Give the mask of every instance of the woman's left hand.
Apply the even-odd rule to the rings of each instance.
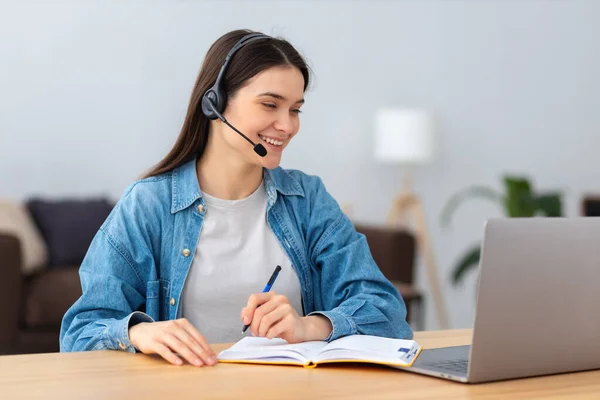
[[[332,326],[328,318],[321,315],[317,315],[301,317],[290,304],[286,296],[277,294],[273,292],[261,293],[251,295],[246,306],[242,309],[241,318],[244,325],[250,324],[249,328],[254,336],[273,338],[281,338],[285,340],[289,343],[295,343],[314,340],[323,340],[327,338],[331,332]]]

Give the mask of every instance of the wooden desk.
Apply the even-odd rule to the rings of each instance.
[[[212,367],[172,366],[158,358],[140,354],[135,355],[116,351],[97,351],[77,353],[0,356],[0,399],[39,398],[80,399],[186,399],[293,399],[368,399],[515,399],[532,398],[573,399],[600,398],[600,371],[594,371],[475,385],[461,384],[384,367],[349,365],[326,365],[311,369],[293,366],[277,366],[222,364]],[[415,337],[425,348],[469,344],[471,339],[471,330],[417,332]],[[215,350],[219,351],[227,345],[215,345]]]

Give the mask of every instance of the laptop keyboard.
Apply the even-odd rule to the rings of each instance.
[[[468,359],[458,359],[454,360],[447,360],[436,362],[428,363],[428,366],[452,371],[455,372],[467,373],[468,369]]]

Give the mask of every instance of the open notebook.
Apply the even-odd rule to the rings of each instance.
[[[295,344],[289,344],[283,339],[272,339],[253,337],[245,337],[231,347],[218,354],[218,362],[264,364],[278,364],[299,365],[307,367],[313,367],[325,363],[350,362],[381,364],[391,366],[411,366],[421,350],[421,346],[413,340],[404,340],[365,335],[350,335],[333,341],[329,343],[322,341],[314,341]]]

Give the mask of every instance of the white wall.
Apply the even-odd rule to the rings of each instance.
[[[495,205],[476,200],[458,211],[452,231],[441,231],[438,214],[451,193],[476,182],[499,188],[501,174],[507,171],[531,175],[538,187],[565,189],[567,214],[575,216],[583,192],[599,192],[600,104],[600,3],[596,1],[272,1],[0,1],[0,197],[20,199],[36,194],[52,196],[107,194],[117,198],[128,184],[166,153],[178,134],[192,86],[205,51],[216,38],[230,29],[245,27],[285,36],[306,56],[317,77],[307,99],[301,132],[286,152],[283,165],[320,175],[338,201],[353,204],[355,219],[381,223],[400,184],[400,169],[375,163],[371,154],[372,117],[378,107],[398,105],[431,109],[440,117],[439,153],[435,163],[417,171],[415,186],[424,199],[453,328],[472,325],[475,274],[461,287],[452,287],[448,280],[452,264],[467,246],[480,238],[484,219],[501,213]],[[436,329],[435,315],[429,302],[427,328]],[[428,290],[422,273],[419,282]]]

